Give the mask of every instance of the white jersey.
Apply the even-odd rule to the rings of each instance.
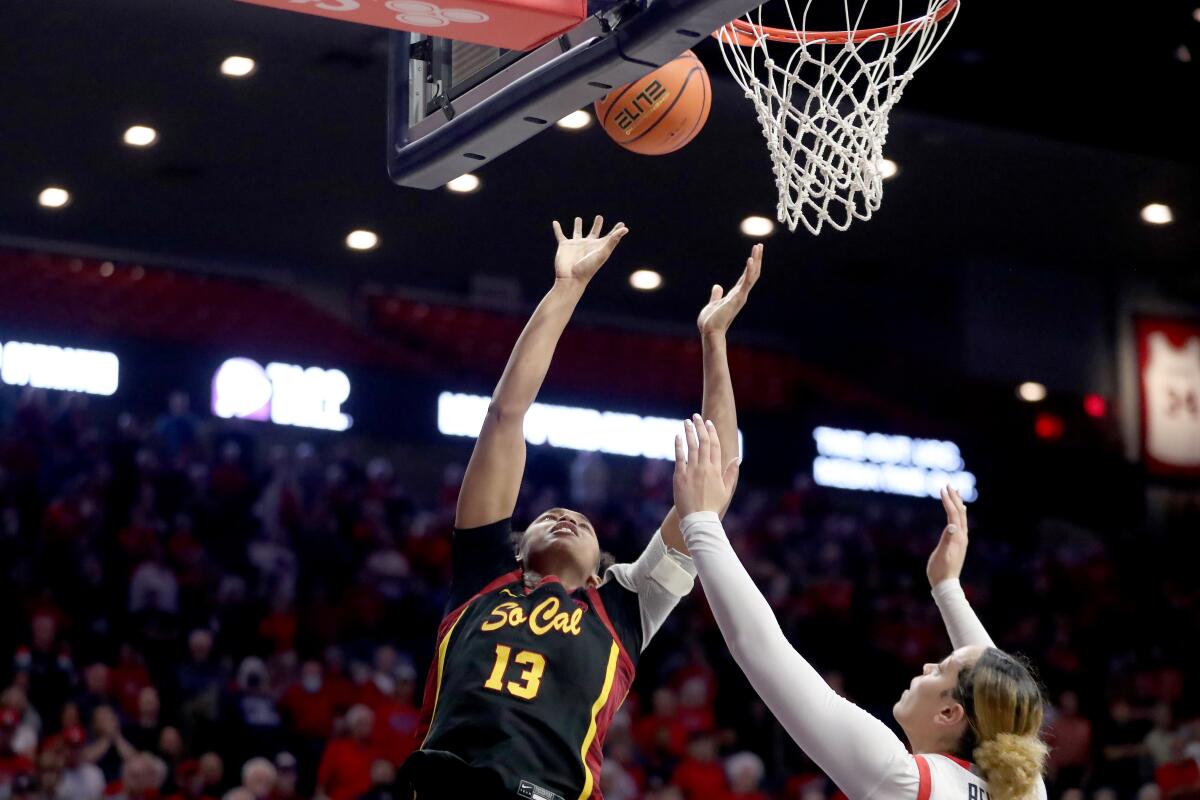
[[[786,640],[771,608],[733,551],[716,514],[701,511],[684,517],[681,527],[714,615],[732,655],[760,697],[796,743],[851,800],[989,800],[986,783],[969,765],[944,755],[913,755],[885,723],[833,691],[817,672]],[[995,646],[970,606],[957,580],[946,580],[932,590],[955,649],[969,645]],[[1046,786],[1039,780],[1036,799],[1046,800]]]
[[[919,780],[917,800],[990,800],[987,783],[973,764],[948,755],[924,754],[913,756],[918,772]],[[1039,782],[1037,800],[1046,800],[1046,791],[1044,783]]]
[[[1147,337],[1148,355],[1143,374],[1145,398],[1146,452],[1156,460],[1175,467],[1200,467],[1200,337],[1190,337],[1182,347],[1175,348],[1164,333],[1156,332]]]

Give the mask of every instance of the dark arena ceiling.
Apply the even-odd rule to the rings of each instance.
[[[591,301],[597,311],[681,324],[693,317],[711,282],[731,279],[749,247],[737,224],[747,214],[773,215],[775,198],[766,152],[751,109],[727,75],[714,40],[697,46],[714,82],[714,110],[694,143],[674,155],[650,159],[621,151],[594,125],[580,133],[550,130],[478,171],[484,187],[472,196],[404,189],[389,183],[384,166],[386,35],[375,29],[220,0],[0,0],[0,243],[134,253],[162,264],[234,268],[344,288],[373,283],[463,295],[475,275],[515,278],[529,300],[546,284],[552,244],[548,220],[599,212],[628,223],[632,232]],[[830,323],[852,319],[864,340],[887,335],[886,325],[916,325],[932,338],[944,334],[934,318],[955,314],[975,269],[1028,273],[1029,292],[1081,280],[1105,294],[1133,281],[1181,298],[1200,298],[1200,171],[1192,106],[1200,95],[1200,14],[1192,3],[1169,0],[1127,7],[1125,17],[1075,4],[1014,5],[966,0],[948,42],[916,77],[893,118],[887,153],[900,167],[875,218],[843,233],[776,232],[767,242],[767,278],[748,331],[797,341],[820,336]],[[643,265],[665,274],[662,292],[633,294],[623,274]],[[217,66],[234,53],[255,57],[259,70],[246,81],[223,79]],[[37,193],[50,183],[70,187],[74,202],[57,213],[37,207]],[[161,139],[145,151],[121,145],[122,131],[137,123],[155,126]],[[343,237],[358,226],[378,231],[383,244],[370,254],[347,251]],[[1171,204],[1176,224],[1155,228],[1139,220],[1139,210],[1150,201]]]

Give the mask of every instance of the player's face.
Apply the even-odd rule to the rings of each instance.
[[[526,565],[537,573],[544,575],[555,575],[568,572],[588,577],[594,573],[600,558],[600,550],[595,530],[590,521],[581,513],[561,508],[554,508],[540,514],[526,531],[524,544]]]
[[[971,646],[958,649],[938,663],[926,664],[921,674],[915,677],[893,708],[894,716],[912,743],[926,743],[957,742],[966,723],[962,706],[953,696],[960,672],[965,668],[970,668],[985,650],[984,646]]]

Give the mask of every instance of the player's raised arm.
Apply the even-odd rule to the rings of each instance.
[[[511,516],[519,493],[525,463],[524,416],[535,400],[543,382],[559,339],[588,283],[608,258],[629,229],[619,222],[602,237],[603,217],[597,216],[590,231],[584,236],[581,218],[575,218],[572,237],[565,236],[557,221],[552,224],[558,244],[554,263],[555,275],[554,285],[539,304],[517,341],[495,390],[481,431],[465,473],[457,505],[455,527],[461,529],[479,527]]]
[[[941,490],[940,495],[947,517],[947,523],[935,548],[928,561],[926,571],[934,597],[955,648],[977,645],[991,647],[995,645],[968,602],[959,582],[969,542],[966,505],[957,490],[947,486]]]
[[[696,322],[702,341],[703,365],[703,418],[714,423],[723,453],[734,455],[739,452],[736,406],[728,361],[726,335],[731,324],[746,303],[750,292],[761,274],[763,244],[758,244],[753,247],[742,274],[727,294],[720,285],[713,285],[708,303],[701,311]],[[664,543],[684,554],[688,552],[679,527],[680,515],[673,507],[662,524],[661,530]],[[724,515],[727,506],[719,512]]]

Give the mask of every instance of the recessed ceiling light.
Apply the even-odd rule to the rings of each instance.
[[[570,130],[579,130],[588,127],[592,121],[592,117],[587,111],[580,109],[569,114],[557,121],[557,126]]]
[[[347,247],[353,250],[362,251],[367,251],[375,249],[379,244],[379,238],[377,234],[368,230],[359,229],[351,232],[347,235],[345,242]]]
[[[255,70],[257,66],[255,60],[248,57],[235,55],[227,58],[221,63],[221,71],[225,76],[238,78],[250,76]]]
[[[1184,44],[1180,44],[1176,49],[1174,54],[1177,60],[1182,63],[1190,63],[1193,57],[1190,48]]]
[[[466,173],[446,183],[446,188],[453,192],[460,193],[472,193],[480,188],[481,182],[479,178],[473,174]]]
[[[42,207],[55,209],[64,207],[69,204],[71,197],[70,193],[66,189],[55,186],[44,188],[39,194],[38,201]]]
[[[1024,401],[1034,403],[1044,400],[1047,394],[1046,387],[1040,383],[1031,381],[1020,384],[1017,391],[1018,396]]]
[[[877,161],[877,167],[883,179],[887,180],[895,176],[898,172],[898,166],[896,162],[890,159],[884,158]]]
[[[639,269],[632,273],[629,278],[629,282],[632,287],[641,291],[652,291],[660,288],[663,282],[661,274],[656,271],[648,269]]]
[[[771,219],[761,216],[748,216],[741,222],[740,227],[741,232],[746,236],[759,238],[769,236],[774,232],[775,224]]]
[[[1193,10],[1192,15],[1193,19],[1200,24],[1200,7],[1198,7]]]
[[[1152,203],[1144,206],[1140,213],[1142,220],[1150,224],[1159,225],[1169,224],[1174,221],[1173,213],[1170,207],[1164,204],[1158,203]]]
[[[127,129],[124,134],[124,142],[128,145],[135,147],[147,147],[155,143],[158,137],[157,131],[151,127],[140,125],[136,125]]]

